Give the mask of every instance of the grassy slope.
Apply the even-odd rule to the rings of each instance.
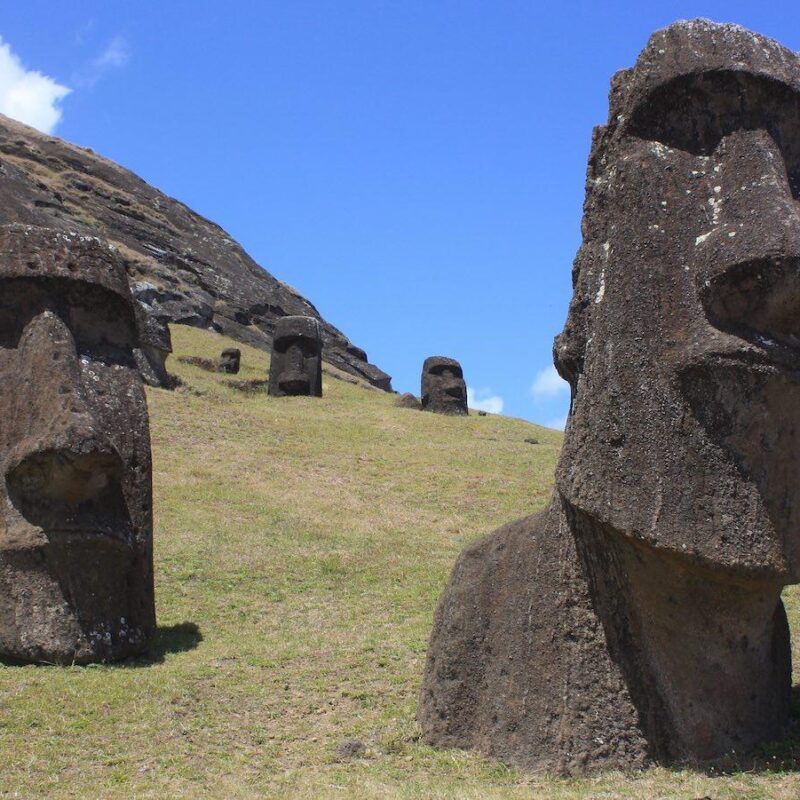
[[[188,383],[188,391],[149,391],[154,458],[157,599],[160,628],[153,660],[90,668],[0,667],[0,797],[149,797],[602,798],[631,797],[798,798],[800,775],[778,771],[711,777],[689,771],[654,770],[639,776],[606,775],[590,780],[557,780],[523,775],[469,753],[436,751],[419,743],[414,718],[417,692],[434,605],[457,552],[472,538],[545,505],[561,435],[518,420],[490,416],[450,419],[393,407],[393,397],[326,377],[324,399],[280,399],[242,394],[225,386],[222,377],[176,361],[178,354],[215,357],[230,341],[214,334],[174,326],[175,355],[169,365]],[[243,378],[263,378],[268,362],[263,353],[243,346]],[[340,763],[335,758],[336,744],[351,737],[366,743],[366,757]],[[791,622],[800,628],[798,595],[789,595]]]

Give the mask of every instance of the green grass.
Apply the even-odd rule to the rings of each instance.
[[[434,606],[457,553],[468,541],[547,504],[561,435],[519,420],[490,416],[453,419],[394,407],[394,397],[325,376],[324,398],[278,398],[238,392],[225,385],[226,377],[177,362],[179,354],[216,358],[229,339],[176,325],[170,367],[187,385],[175,393],[152,389],[148,394],[154,457],[156,582],[159,631],[152,658],[120,665],[73,668],[0,666],[0,797],[161,798],[629,798],[792,798],[800,796],[800,774],[786,768],[800,750],[796,742],[779,744],[762,755],[774,769],[709,776],[698,772],[659,769],[631,776],[615,773],[578,781],[527,776],[472,753],[434,750],[420,743],[413,715]],[[238,344],[243,352],[241,379],[264,378],[269,360],[264,353]],[[335,748],[343,739],[360,739],[366,746],[364,757],[337,762]],[[793,628],[800,627],[799,594],[788,592],[787,603]]]

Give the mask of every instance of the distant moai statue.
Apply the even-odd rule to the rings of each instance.
[[[136,306],[139,337],[139,347],[134,350],[134,356],[143,380],[148,385],[159,388],[171,388],[172,382],[166,368],[167,357],[172,353],[171,335],[167,321],[155,315],[142,305],[137,302]]]
[[[460,363],[454,359],[441,356],[433,356],[426,359],[423,365],[421,380],[421,406],[423,410],[450,415],[468,415],[466,386]]]
[[[285,316],[277,320],[274,333],[269,377],[268,394],[276,396],[322,396],[322,383],[321,358],[322,344],[318,319],[313,317],[299,316]]]
[[[230,374],[238,374],[240,369],[241,351],[237,348],[227,348],[222,351],[219,363],[219,371]]]
[[[91,237],[22,225],[0,227],[0,447],[0,656],[17,660],[66,664],[116,660],[144,651],[155,625],[152,560],[151,458],[147,410],[142,381],[132,353],[138,344],[134,304],[123,263],[112,249]]]
[[[800,579],[800,271],[800,57],[773,41],[735,26],[699,20],[673,24],[653,35],[634,67],[613,77],[608,124],[595,130],[589,161],[582,244],[573,269],[574,292],[564,330],[554,344],[555,365],[572,388],[572,401],[551,504],[545,512],[505,526],[461,553],[435,614],[418,714],[426,742],[477,749],[526,768],[572,773],[674,762],[705,762],[778,736],[789,714],[791,679],[789,632],[780,589]]]

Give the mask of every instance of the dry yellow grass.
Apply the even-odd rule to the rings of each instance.
[[[700,798],[779,798],[798,800],[800,777],[785,766],[800,752],[797,742],[784,743],[762,754],[776,769],[711,776],[688,770],[655,770],[639,775],[606,774],[593,779],[567,780],[526,776],[471,753],[434,750],[420,743],[414,713],[426,642],[436,601],[458,551],[471,539],[546,504],[561,435],[518,420],[490,416],[450,419],[393,407],[393,397],[326,377],[324,398],[279,399],[231,390],[223,377],[176,361],[181,354],[215,358],[231,341],[211,333],[174,326],[175,353],[169,366],[187,382],[183,391],[149,391],[154,460],[157,601],[160,627],[153,659],[118,665],[84,668],[0,667],[0,797],[163,798]],[[243,346],[242,380],[265,377],[268,361],[264,353]],[[351,737],[366,743],[365,757],[337,762],[335,745]],[[787,595],[793,629],[800,628],[798,594]]]

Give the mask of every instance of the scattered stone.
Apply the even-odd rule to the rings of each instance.
[[[433,356],[426,359],[423,365],[421,384],[421,405],[423,410],[431,411],[436,413],[452,415],[468,415],[466,388],[462,369],[458,361],[451,358],[439,356]]]
[[[347,760],[355,758],[362,757],[366,754],[366,747],[362,741],[351,739],[340,741],[336,748],[336,755],[339,760]]]
[[[227,348],[222,351],[220,361],[218,367],[219,371],[230,374],[238,374],[240,368],[241,352],[239,348]]]
[[[225,385],[245,393],[254,394],[267,391],[268,386],[268,380],[258,379],[251,379],[247,380],[230,380],[224,381]]]
[[[219,365],[210,359],[196,356],[178,356],[178,361],[182,363],[194,366],[207,371],[216,372],[219,370]]]
[[[422,405],[419,399],[411,393],[406,392],[399,396],[395,401],[395,406],[405,408],[416,410],[422,410]]]
[[[322,346],[318,320],[312,317],[298,316],[287,316],[279,319],[275,328],[269,378],[269,394],[276,396],[322,396],[321,359]]]
[[[781,588],[800,579],[800,351],[798,347],[800,275],[800,57],[775,42],[735,26],[699,20],[674,24],[654,34],[634,67],[613,77],[608,124],[595,130],[589,161],[582,244],[573,269],[574,293],[565,327],[554,346],[555,364],[572,389],[571,411],[549,510],[503,527],[461,553],[436,612],[418,712],[425,740],[436,745],[474,748],[522,767],[570,773],[637,768],[652,763],[709,762],[733,750],[739,753],[778,736],[788,718],[791,683],[790,642]]]
[[[97,239],[30,226],[16,225],[0,227],[0,408],[7,410],[0,415],[0,532],[0,656],[20,661],[64,664],[112,661],[144,651],[155,625],[152,556],[151,459],[147,410],[142,381],[133,356],[137,341],[135,309],[123,263],[112,249]]]
[[[482,416],[483,417],[487,416],[487,412],[484,410],[478,410],[477,413],[478,416]]]
[[[529,437],[524,439],[524,442],[533,445],[537,445],[539,444],[539,440],[533,437]]]

